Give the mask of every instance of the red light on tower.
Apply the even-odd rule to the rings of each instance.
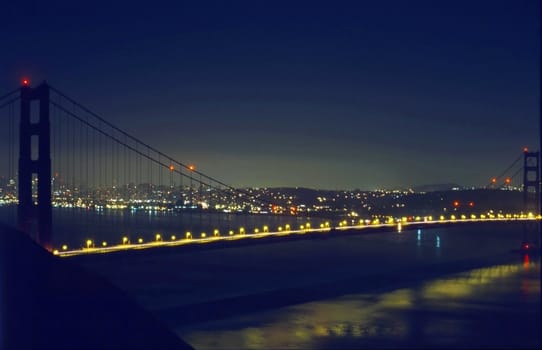
[[[29,82],[30,83],[28,79],[24,78],[22,81],[23,86],[29,86]]]
[[[526,147],[524,147],[523,150],[524,153],[527,153],[528,152],[528,148]]]
[[[471,207],[474,207],[474,202],[472,201],[467,204]]]

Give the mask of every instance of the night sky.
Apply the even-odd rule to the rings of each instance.
[[[298,186],[332,189],[375,189],[452,182],[464,185],[483,185],[509,165],[525,146],[538,150],[539,4],[534,0],[480,1],[254,1],[178,1],[167,5],[149,1],[140,6],[111,3],[87,7],[95,2],[30,2],[26,5],[3,4],[0,19],[0,95],[18,86],[23,75],[30,78],[35,85],[44,79],[120,127],[185,163],[195,163],[198,169],[235,186]]]

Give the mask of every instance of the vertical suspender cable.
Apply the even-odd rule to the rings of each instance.
[[[81,198],[83,183],[84,185],[83,170],[83,166],[82,162],[83,158],[83,149],[82,145],[83,137],[83,129],[84,125],[78,122],[79,126],[79,137],[78,141],[79,155],[77,162],[78,171],[79,175],[78,179],[79,181],[79,193],[78,198]]]
[[[115,179],[115,156],[114,158],[115,152],[115,144],[112,139],[111,142],[111,155],[110,153],[111,159],[111,186],[112,188],[116,187],[115,184],[114,177]],[[112,130],[112,135],[114,135],[114,130]]]
[[[124,165],[123,172],[123,183],[125,191],[125,196],[127,201],[129,199],[128,192],[128,186],[129,180],[128,182],[127,159],[127,150],[126,146],[123,146],[123,154],[124,152],[123,161]],[[124,144],[126,144],[126,135],[124,138]]]
[[[72,141],[72,160],[71,158],[72,164],[72,194],[72,198],[75,198],[73,197],[76,187],[76,175],[75,164],[76,144],[76,130],[77,126],[76,125],[77,121],[75,119],[71,118],[69,119],[72,119],[72,129],[71,133]],[[76,107],[73,105],[72,110]]]
[[[8,126],[7,130],[8,136],[7,134],[8,144],[7,150],[8,156],[8,166],[7,183],[6,187],[10,189],[10,195],[14,189],[11,186],[11,182],[13,170],[13,151],[14,147],[13,142],[14,144],[13,135],[13,117],[14,113],[13,108],[13,104],[10,104],[8,108]],[[10,224],[13,224],[15,220],[14,215],[14,209],[13,211],[14,204],[10,202],[9,205],[9,220]]]
[[[140,157],[138,153],[137,154],[138,149],[138,145],[136,142],[135,146],[136,152],[134,161],[135,165],[135,185],[137,195],[139,192],[140,176]]]
[[[100,200],[101,198],[101,193],[103,189],[102,174],[102,167],[103,169],[102,163],[103,159],[102,152],[102,148],[103,142],[101,133],[99,133],[98,136],[98,182],[98,186],[100,189]],[[101,130],[101,122],[99,122],[98,125],[99,130]]]
[[[66,148],[64,144],[65,140],[63,133],[64,132],[63,123],[64,122],[63,115],[63,111],[59,110],[57,114],[58,122],[58,172],[59,176],[58,177],[59,191],[63,192],[64,188],[63,187],[63,178],[65,181],[66,175],[63,168],[63,157],[66,151]],[[62,98],[60,95],[58,105],[62,105]]]
[[[203,207],[202,192],[202,188],[203,186],[202,181],[202,177],[200,173],[199,184],[199,224],[201,228],[202,226],[202,213]]]
[[[85,175],[85,192],[83,197],[84,199],[84,207],[85,219],[84,223],[88,228],[90,225],[89,219],[90,213],[90,208],[89,208],[91,196],[90,195],[89,163],[89,129],[87,125],[85,125],[84,138],[85,160],[84,159]],[[85,114],[85,120],[88,125],[89,120],[88,114]]]
[[[215,198],[215,210],[217,217],[217,224],[220,228],[221,226],[221,219],[222,213],[220,209],[221,205],[221,198],[220,198],[222,194],[222,187],[219,183],[218,185],[218,189],[217,193],[215,190],[216,197]]]
[[[150,158],[150,149],[151,148],[147,147],[148,165],[148,170],[149,174],[148,175],[148,180],[151,192],[152,194],[153,183],[152,170],[152,164]]]
[[[192,190],[193,184],[193,173],[190,169],[190,178],[189,197],[189,209],[190,225],[190,229],[193,230],[193,226],[192,228],[193,222],[193,188]]]
[[[132,168],[131,159],[131,155],[132,151],[128,152],[128,168],[129,180],[129,184],[133,183],[132,182]]]
[[[85,208],[88,209],[89,201],[90,197],[89,194],[91,185],[90,184],[90,176],[89,172],[90,166],[90,152],[89,133],[88,126],[84,125],[83,137],[82,146],[84,149],[83,154],[83,158],[81,161],[84,167],[84,185],[85,183],[84,190],[84,195],[81,197],[84,198]],[[88,124],[88,115],[85,120]]]
[[[93,192],[92,190],[93,195],[94,203],[96,206],[97,192],[97,184],[96,163],[96,131],[93,130],[92,133],[92,175],[91,173],[92,178]]]

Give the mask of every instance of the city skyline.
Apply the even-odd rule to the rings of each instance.
[[[26,76],[36,85],[45,78],[123,129],[179,160],[237,187],[304,187],[330,189],[405,188],[432,183],[457,183],[464,186],[481,186],[508,165],[526,147],[538,149],[538,3],[518,1],[441,4],[419,1],[414,3],[394,2],[379,4],[344,2],[330,9],[323,3],[232,3],[180,4],[173,8],[148,10],[112,5],[107,12],[70,5],[66,8],[9,6],[4,27],[25,23],[6,40],[10,49],[0,59],[2,90],[9,91]]]

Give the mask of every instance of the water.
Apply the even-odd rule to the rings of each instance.
[[[329,349],[386,347],[468,348],[473,347],[540,347],[540,263],[538,258],[526,258],[510,251],[519,247],[523,234],[522,224],[493,223],[468,226],[370,234],[306,240],[197,251],[175,250],[70,258],[112,281],[197,349],[325,348]]]
[[[410,288],[400,288],[371,293],[349,295],[286,307],[261,313],[255,313],[176,330],[184,339],[197,349],[321,349],[427,347],[431,348],[494,347],[513,347],[518,345],[533,348],[540,347],[540,261],[523,263],[494,265],[482,268],[472,269],[442,278],[432,279]]]
[[[154,240],[158,232],[167,240],[172,234],[178,237],[184,237],[187,231],[197,234],[205,231],[209,236],[214,229],[219,229],[224,236],[230,230],[238,231],[243,226],[248,234],[255,228],[261,229],[266,225],[271,229],[288,224],[293,228],[308,222],[318,225],[327,220],[300,217],[269,215],[252,215],[193,213],[184,213],[168,211],[138,211],[105,209],[101,211],[73,208],[53,208],[53,246],[57,248],[65,244],[72,248],[84,247],[88,238],[97,243],[105,241],[109,244],[120,244],[125,235],[133,241],[141,237],[146,241]],[[14,206],[0,206],[0,221],[15,225],[16,219]]]
[[[272,348],[315,349],[424,347],[428,348],[487,347],[540,347],[540,259],[533,257],[526,258],[510,251],[518,248],[523,236],[523,224],[494,223],[479,225],[359,235],[317,239],[198,251],[174,250],[143,251],[132,254],[89,256],[68,259],[94,271],[110,280],[197,349],[263,349]],[[215,225],[222,230],[237,227],[296,225],[306,223],[306,218],[252,216],[247,218],[234,215],[220,217],[195,214],[184,214],[165,212],[153,213],[121,211],[89,212],[76,209],[54,209],[55,244],[81,245],[88,238],[112,242],[126,235],[152,239],[157,231],[165,235],[198,230],[198,225]],[[14,210],[2,206],[0,216],[3,221],[14,220]]]

